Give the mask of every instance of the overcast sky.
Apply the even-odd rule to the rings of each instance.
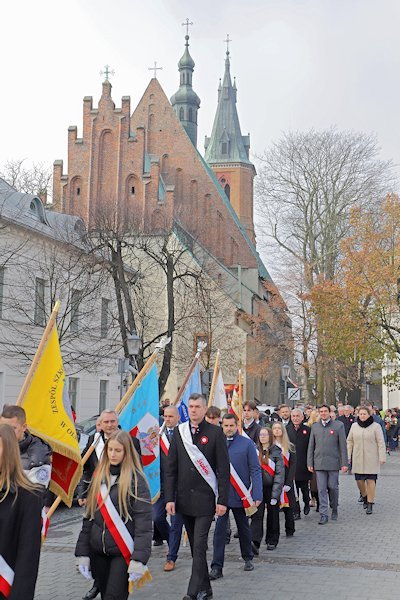
[[[192,1],[171,0],[144,2],[133,0],[71,0],[62,3],[52,0],[17,0],[2,4],[0,11],[2,30],[0,38],[1,74],[0,110],[1,126],[0,165],[10,158],[23,158],[50,163],[59,158],[67,159],[67,126],[77,124],[79,136],[82,130],[82,98],[92,94],[96,106],[101,90],[100,70],[107,62],[116,71],[112,81],[114,102],[119,106],[122,95],[130,95],[134,109],[152,76],[148,68],[155,60],[164,68],[157,76],[169,98],[178,88],[177,63],[184,50],[184,29],[181,24],[187,16],[192,20],[190,50],[195,63],[194,88],[201,99],[199,118],[199,148],[203,150],[204,134],[210,134],[216,106],[218,80],[223,74],[226,33],[231,35],[231,73],[237,77],[239,114],[243,134],[251,133],[252,152],[259,153],[286,130],[336,127],[376,133],[384,156],[400,164],[400,121],[399,98],[400,59],[399,42],[400,2],[396,0],[211,0]]]

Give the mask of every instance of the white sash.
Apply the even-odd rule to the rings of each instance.
[[[216,497],[218,497],[218,489],[216,476],[212,468],[207,459],[201,451],[192,441],[190,429],[190,422],[187,421],[177,426],[185,449],[190,459],[197,470],[212,489]]]
[[[103,437],[100,432],[96,432],[93,443],[94,445],[96,442],[95,450],[97,457],[98,461],[100,462],[105,445]]]
[[[14,572],[2,556],[0,554],[0,591],[6,598],[10,595],[11,589],[14,579]]]
[[[160,439],[160,446],[165,455],[168,456],[170,445],[170,443],[168,437],[164,431]]]
[[[134,541],[125,524],[122,520],[109,495],[107,484],[103,483],[100,489],[100,494],[102,501],[102,506],[100,506],[100,511],[108,528],[122,555],[124,557],[128,564],[134,548]]]

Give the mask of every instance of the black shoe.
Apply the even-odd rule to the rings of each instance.
[[[240,538],[239,537],[239,534],[240,533],[236,532],[233,537],[236,539]]]
[[[321,515],[318,524],[324,525],[324,524],[328,523],[328,516]]]
[[[362,494],[360,492],[360,495],[358,499],[358,503],[362,503],[364,502],[364,498]]]
[[[96,583],[94,583],[91,589],[83,596],[82,600],[92,600],[97,597],[97,596],[100,592],[99,588],[98,588]]]
[[[292,537],[294,536],[294,532],[286,532],[286,537]]]
[[[367,501],[367,496],[363,497],[363,508],[366,509],[367,509],[368,502]]]
[[[213,568],[210,569],[209,576],[210,580],[214,581],[223,577],[223,573],[219,569]]]
[[[299,514],[295,514],[293,518],[294,518],[294,521],[299,520],[301,519],[301,515]]]
[[[254,566],[251,560],[247,560],[246,562],[245,560],[244,571],[252,571],[254,570]]]
[[[155,547],[164,545],[163,544],[163,540],[154,540],[153,543],[154,548]]]
[[[254,556],[259,556],[259,549],[253,541],[251,545]]]
[[[338,511],[334,509],[333,508],[331,516],[331,520],[332,520],[336,521],[338,518]]]
[[[316,511],[317,512],[319,513],[319,507],[317,504]]]
[[[367,504],[366,514],[372,514],[373,510],[373,503],[369,502]]]
[[[276,549],[276,544],[272,544],[268,543],[267,546],[267,550],[272,551]]]
[[[309,514],[310,512],[310,507],[309,505],[305,505],[304,508],[304,514],[305,516]]]
[[[186,594],[183,598],[182,600],[196,600],[196,596],[194,596]]]
[[[195,595],[195,600],[207,600],[213,597],[212,592],[211,590],[207,591],[202,591],[198,592],[196,596]]]
[[[225,545],[229,545],[231,540],[231,537],[229,536],[227,536],[225,541]]]

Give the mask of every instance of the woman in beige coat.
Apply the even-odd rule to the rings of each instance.
[[[376,486],[377,476],[380,471],[380,465],[386,461],[386,452],[384,439],[381,427],[378,423],[374,421],[369,409],[365,407],[360,407],[357,420],[351,427],[347,440],[347,446],[349,461],[352,465],[352,470],[355,475],[356,482],[364,501],[364,508],[366,508],[366,514],[372,514],[372,507],[374,502]]]

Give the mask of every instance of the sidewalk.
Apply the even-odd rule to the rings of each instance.
[[[392,600],[398,597],[400,581],[400,540],[397,513],[400,489],[400,452],[389,457],[378,480],[377,497],[373,515],[367,517],[361,505],[357,503],[358,493],[353,476],[340,475],[340,495],[339,520],[322,527],[317,525],[318,515],[313,508],[310,515],[296,522],[296,532],[294,538],[285,538],[284,529],[278,547],[274,552],[268,552],[263,544],[259,558],[254,559],[255,571],[248,573],[243,572],[243,563],[240,557],[238,541],[233,539],[226,549],[224,577],[213,584],[214,600],[265,600],[280,598],[287,600]],[[73,553],[80,526],[80,508],[60,511],[53,522],[42,554],[35,600],[79,600],[91,586],[76,571]],[[132,596],[138,599],[179,600],[184,596],[190,572],[190,548],[181,548],[176,570],[165,574],[162,569],[166,552],[166,545],[154,548],[149,565],[154,581]],[[208,544],[212,547],[211,534]]]

